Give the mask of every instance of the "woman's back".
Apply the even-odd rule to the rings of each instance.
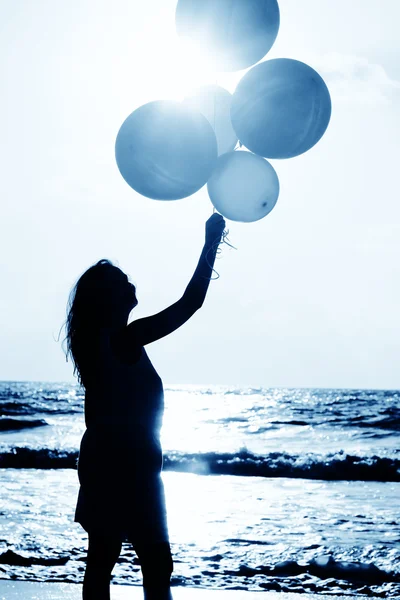
[[[163,387],[161,379],[154,368],[144,348],[140,348],[134,360],[122,355],[114,344],[109,330],[103,330],[92,348],[91,358],[84,381],[85,385],[85,419],[87,428],[102,424],[107,424],[114,427],[129,428],[131,431],[158,438],[162,423],[162,415],[164,406]]]

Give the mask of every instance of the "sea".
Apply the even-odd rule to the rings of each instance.
[[[165,385],[165,410],[162,438],[164,457],[163,479],[166,493],[169,530],[174,563],[172,585],[220,589],[268,590],[396,598],[400,598],[400,390],[241,388],[225,386]],[[87,533],[73,520],[78,490],[76,465],[80,440],[84,430],[84,391],[77,385],[66,383],[22,382],[0,382],[0,578],[82,583],[87,545]],[[125,543],[112,577],[112,583],[141,585],[140,565],[131,546]]]

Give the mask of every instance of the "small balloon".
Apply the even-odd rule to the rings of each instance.
[[[278,177],[274,169],[268,161],[261,157],[245,151],[237,151],[224,154],[219,157],[217,164],[207,185],[210,199],[217,211],[230,220],[242,222],[254,222],[266,216],[275,207],[279,194],[279,182]]]
[[[194,94],[186,98],[184,102],[189,107],[200,111],[207,119],[213,128],[217,139],[218,149],[218,154],[220,155],[226,152],[232,151],[235,147],[238,141],[237,136],[232,126],[230,113],[232,96],[227,90],[217,85],[208,85],[200,88],[194,92]]]
[[[203,52],[208,54],[213,59],[216,70],[225,71],[235,71],[250,67],[263,58],[273,45],[278,33],[280,21],[280,15],[277,0],[179,0],[176,9],[176,27],[178,35],[191,41]]]
[[[240,81],[233,95],[231,109],[232,124],[241,143],[251,151],[263,157],[280,159],[293,157],[304,153],[316,144],[326,131],[331,115],[331,101],[329,91],[323,79],[314,69],[302,62],[291,59],[281,58],[263,62],[249,70]]]
[[[179,102],[167,101],[154,101],[140,107],[130,114],[123,123],[117,135],[115,147],[116,162],[123,178],[134,190],[146,197],[159,200],[177,200],[194,194],[207,182],[216,164],[217,158],[217,143],[214,131],[205,117],[198,111],[190,109]]]

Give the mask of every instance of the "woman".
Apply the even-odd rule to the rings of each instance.
[[[71,294],[67,322],[67,347],[80,381],[85,389],[85,415],[86,429],[81,442],[78,469],[80,487],[75,518],[88,533],[88,553],[83,588],[83,600],[110,600],[109,584],[112,570],[119,556],[123,540],[131,542],[138,556],[143,576],[144,595],[147,600],[171,600],[170,579],[173,567],[168,535],[164,491],[161,478],[162,458],[160,438],[163,410],[163,384],[147,355],[144,347],[174,331],[186,322],[204,303],[217,251],[225,225],[224,219],[216,212],[207,220],[205,244],[197,267],[182,297],[176,303],[155,315],[127,323],[130,312],[137,304],[135,287],[124,273],[107,260],[101,260],[81,276]]]

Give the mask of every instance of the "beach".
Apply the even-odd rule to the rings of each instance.
[[[166,495],[169,530],[174,566],[171,582],[177,599],[207,593],[219,600],[224,600],[225,592],[249,599],[255,593],[278,594],[281,600],[290,592],[305,597],[340,595],[396,598],[400,597],[400,454],[399,450],[400,392],[363,390],[275,389],[177,385],[165,387],[165,412],[162,436],[164,455],[163,479]],[[80,438],[84,430],[82,390],[76,385],[29,382],[0,382],[0,479],[2,490],[0,557],[0,574],[3,597],[12,598],[11,593],[36,594],[38,598],[54,597],[59,589],[78,598],[86,561],[87,534],[73,519],[79,485],[76,468]],[[141,578],[140,566],[132,546],[124,542],[112,579],[114,594],[140,594]]]
[[[0,580],[0,600],[81,600],[81,586],[70,584],[24,582],[17,581],[12,582]],[[186,588],[172,588],[173,600],[260,600],[260,592],[234,591],[221,591],[196,589]],[[112,585],[111,590],[111,600],[138,600],[143,598],[143,590],[138,586],[132,586]],[[317,595],[267,592],[262,592],[262,600],[316,600]],[[329,600],[343,600],[346,596],[331,595]],[[358,596],[359,600],[363,600],[362,596]]]

